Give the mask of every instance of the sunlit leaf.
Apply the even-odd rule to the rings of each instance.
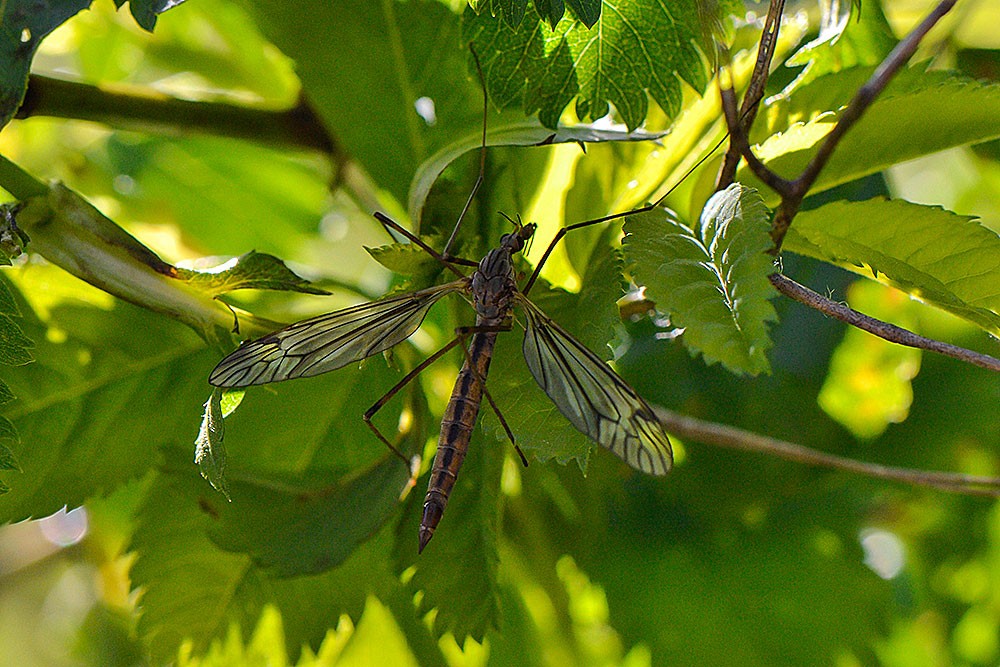
[[[89,497],[114,488],[153,469],[157,463],[156,447],[173,438],[190,441],[194,432],[175,428],[199,413],[205,391],[204,380],[191,382],[189,378],[204,378],[215,356],[190,330],[168,319],[120,302],[109,310],[75,299],[60,299],[59,284],[79,289],[74,283],[50,281],[58,275],[54,267],[33,267],[30,284],[20,284],[28,298],[52,299],[41,323],[33,312],[25,315],[23,329],[36,340],[35,363],[5,370],[4,377],[17,399],[2,406],[3,415],[17,427],[22,442],[11,447],[24,474],[5,478],[12,490],[0,502],[0,517],[8,521],[49,514],[65,506],[76,507]]]
[[[520,146],[524,147],[567,143],[588,144],[593,143],[654,141],[664,136],[664,133],[655,133],[638,130],[629,131],[623,127],[616,128],[582,124],[549,128],[536,121],[530,121],[499,126],[495,123],[487,129],[486,146]],[[429,193],[445,168],[464,154],[482,147],[482,131],[475,131],[444,147],[421,164],[413,179],[408,198],[408,209],[411,219],[419,223]]]
[[[225,475],[226,467],[226,453],[224,441],[225,426],[221,401],[222,389],[214,388],[210,397],[204,405],[205,410],[203,414],[200,430],[195,442],[195,454],[194,461],[198,465],[202,475],[214,488],[225,496],[227,500],[231,500]]]
[[[341,613],[359,619],[368,594],[383,594],[399,584],[389,569],[386,556],[390,548],[385,533],[365,545],[341,567],[322,575],[306,578],[276,579],[254,565],[249,555],[224,552],[210,540],[208,533],[217,520],[212,505],[212,493],[198,476],[179,472],[161,475],[153,485],[140,512],[131,548],[139,554],[131,574],[134,584],[143,587],[144,612],[139,627],[158,662],[173,659],[179,638],[190,637],[195,651],[204,651],[212,639],[223,637],[234,622],[247,629],[254,626],[265,605],[271,604],[281,612],[288,646],[299,647],[306,643],[318,647]],[[175,465],[190,467],[180,456]]]
[[[463,21],[463,38],[476,44],[492,101],[501,107],[522,106],[528,115],[537,112],[543,125],[554,128],[570,100],[577,96],[577,117],[597,119],[607,114],[611,103],[628,128],[637,128],[646,117],[649,96],[671,117],[680,110],[682,80],[699,92],[707,82],[703,58],[698,49],[702,36],[696,3],[689,1],[653,4],[637,0],[627,0],[604,12],[593,30],[575,21],[563,20],[553,28],[540,21],[531,7],[517,30],[485,13],[478,14],[467,8]]]
[[[981,83],[948,73],[911,69],[900,73],[884,94],[878,98],[845,136],[810,191],[817,192],[880,171],[894,164],[948,148],[1000,137],[1000,126],[992,121],[1000,115],[1000,85]],[[786,127],[772,123],[772,132],[755,151],[770,168],[788,179],[800,173],[836,122],[838,112],[871,73],[870,68],[855,68],[820,77],[803,87],[785,104],[776,105],[773,116],[776,121],[804,122]],[[745,184],[759,189],[768,204],[776,202],[776,196],[753,176],[749,169],[743,168],[736,178]]]
[[[786,250],[837,263],[860,274],[872,277],[910,293],[924,301],[971,321],[995,335],[1000,334],[1000,268],[996,260],[1000,253],[1000,237],[972,217],[956,215],[939,207],[917,205],[905,201],[876,199],[863,202],[836,202],[802,213],[796,217],[784,246]]]
[[[875,66],[886,56],[895,44],[896,40],[878,2],[864,2],[858,7],[835,1],[821,2],[823,12],[819,34],[815,39],[804,45],[785,62],[790,66],[805,66],[793,82],[786,87],[782,94],[787,95],[797,87],[828,73],[858,66]]]
[[[393,616],[393,611],[373,597],[369,597],[362,617],[350,641],[344,648],[340,664],[349,665],[392,665],[402,667],[417,667],[427,663],[418,661],[412,651],[412,647],[407,645],[407,638],[401,631],[398,620]]]
[[[177,269],[179,276],[194,286],[215,295],[242,289],[260,289],[293,291],[310,294],[326,295],[328,291],[314,287],[306,280],[297,275],[287,267],[283,261],[271,255],[251,251],[210,270]]]
[[[735,184],[708,200],[697,227],[690,226],[659,209],[630,218],[626,224],[625,253],[634,264],[634,275],[660,310],[669,314],[673,325],[684,328],[683,342],[691,351],[703,354],[709,363],[721,362],[730,370],[752,374],[767,372],[770,368],[766,354],[771,345],[766,325],[777,318],[769,300],[775,293],[766,277],[775,269],[765,252],[770,246],[768,211],[755,190]]]

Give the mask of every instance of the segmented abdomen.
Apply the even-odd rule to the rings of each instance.
[[[480,408],[483,388],[478,378],[486,379],[497,334],[493,332],[481,332],[473,334],[469,348],[469,356],[474,366],[470,367],[468,358],[463,364],[442,421],[438,445],[430,476],[419,533],[419,550],[423,549],[431,538],[441,518],[465,457]]]

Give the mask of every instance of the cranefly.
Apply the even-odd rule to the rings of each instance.
[[[484,87],[483,126],[479,176],[443,252],[439,253],[385,215],[376,212],[375,217],[388,229],[397,231],[434,257],[460,278],[443,285],[369,302],[299,322],[242,345],[222,360],[210,374],[210,383],[219,387],[245,387],[326,373],[387,350],[405,340],[417,330],[430,308],[447,294],[462,293],[470,296],[476,312],[476,325],[456,330],[457,337],[406,375],[362,416],[375,435],[405,462],[405,458],[371,421],[373,415],[420,371],[468,338],[464,361],[442,421],[438,445],[430,475],[419,533],[419,551],[424,549],[441,520],[468,448],[484,395],[488,399],[512,443],[515,439],[485,385],[498,333],[510,330],[514,308],[521,308],[525,317],[523,352],[529,370],[542,389],[574,427],[636,469],[654,475],[665,475],[673,465],[670,440],[650,406],[605,363],[526,298],[552,250],[568,231],[627,216],[621,213],[560,228],[522,289],[516,283],[513,258],[532,237],[537,226],[511,221],[516,227],[477,263],[449,256],[465,213],[483,179],[485,165],[487,100]],[[474,272],[466,277],[459,266],[476,266]],[[655,208],[662,199],[632,213]]]
[[[536,225],[526,224],[503,236],[498,247],[488,252],[470,276],[430,288],[351,307],[293,324],[242,346],[221,361],[209,376],[211,384],[221,387],[242,387],[322,374],[389,349],[414,333],[433,304],[449,293],[470,294],[476,313],[476,325],[459,331],[460,336],[430,359],[435,359],[466,338],[470,338],[464,361],[442,421],[437,451],[430,476],[419,534],[419,547],[422,552],[439,523],[467,451],[480,407],[497,334],[510,329],[513,309],[517,305],[525,314],[523,353],[530,372],[559,410],[576,428],[638,470],[655,475],[667,474],[673,462],[669,438],[649,405],[602,360],[542,312],[517,286],[512,259],[532,236]],[[393,447],[371,424],[371,416],[402,386],[401,382],[363,416],[382,441]]]

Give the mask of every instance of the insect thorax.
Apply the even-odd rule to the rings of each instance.
[[[512,259],[512,249],[504,244],[500,247],[490,251],[482,260],[472,278],[471,286],[475,308],[479,317],[491,320],[503,319],[509,314],[512,297],[517,288],[515,280]]]

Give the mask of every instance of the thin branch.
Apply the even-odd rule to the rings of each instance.
[[[730,136],[730,146],[736,149],[746,160],[749,167],[758,178],[776,192],[783,195],[792,189],[793,183],[784,179],[765,165],[753,152],[750,146],[744,126],[738,119],[735,100],[735,94],[730,80],[721,84],[720,91],[722,106]]]
[[[822,452],[796,444],[761,435],[726,425],[701,420],[679,414],[657,406],[653,409],[666,429],[682,438],[743,451],[752,451],[774,455],[790,461],[848,471],[874,478],[897,481],[951,492],[995,497],[1000,496],[1000,478],[934,471],[926,471],[869,463]]]
[[[737,113],[731,77],[720,86],[722,104],[731,138],[731,151],[736,151],[745,159],[753,173],[782,197],[772,224],[773,254],[779,251],[785,235],[804,198],[833,154],[843,137],[860,119],[865,112],[915,52],[921,41],[939,20],[951,10],[957,0],[942,0],[926,18],[898,44],[876,69],[868,81],[861,87],[841,114],[837,124],[824,140],[817,153],[799,176],[793,180],[786,180],[767,168],[751,151],[746,129],[750,124],[740,119]],[[726,173],[720,172],[720,184]],[[748,94],[744,106],[752,99]],[[762,45],[767,37],[762,36]]]
[[[767,17],[760,38],[756,63],[740,111],[741,126],[746,137],[755,119],[767,82],[777,43],[780,22],[784,6],[784,0],[771,0]],[[735,143],[731,142],[716,180],[716,190],[721,190],[732,183],[743,151]]]
[[[836,125],[825,139],[819,150],[799,177],[794,180],[790,190],[782,193],[782,201],[776,213],[772,228],[772,235],[776,250],[780,248],[784,237],[805,196],[849,129],[854,126],[868,108],[915,52],[921,41],[943,16],[951,10],[957,0],[942,0],[916,28],[902,40],[876,69],[869,80],[858,91],[842,113]]]
[[[31,74],[25,99],[16,116],[20,119],[43,116],[95,121],[117,129],[147,131],[169,136],[196,133],[201,133],[245,139],[279,146],[318,150],[331,155],[336,163],[344,160],[342,152],[308,105],[302,101],[294,107],[284,110],[272,110],[215,102],[182,100],[140,87],[103,87]]]
[[[780,274],[772,274],[769,278],[772,284],[783,294],[807,306],[848,324],[891,342],[906,346],[932,351],[990,370],[1000,372],[1000,359],[932,339],[921,336],[901,327],[876,319],[856,311],[843,304],[835,302]]]

